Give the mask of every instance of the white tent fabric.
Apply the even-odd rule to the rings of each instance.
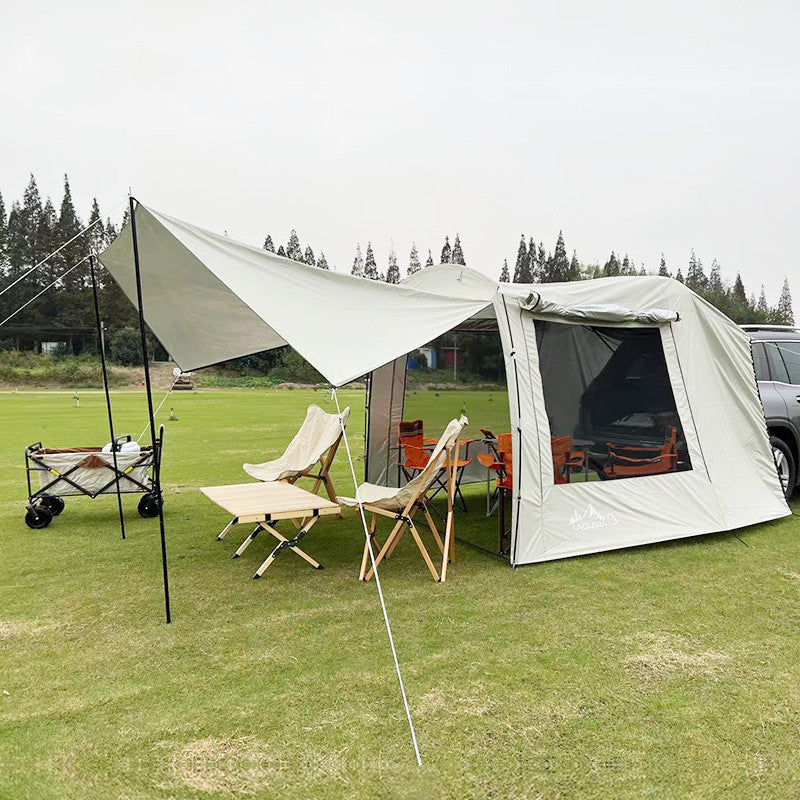
[[[510,428],[514,436],[513,459],[514,485],[511,561],[517,565],[739,528],[790,514],[777,477],[755,379],[748,336],[727,317],[676,280],[654,276],[620,277],[541,285],[495,284],[467,267],[428,268],[412,276],[415,288],[444,296],[455,292],[455,285],[468,286],[469,296],[492,301],[505,357],[509,390]],[[626,480],[554,483],[550,424],[545,403],[536,337],[536,323],[545,319],[570,324],[612,325],[619,327],[655,327],[659,332],[670,381],[693,469]],[[540,299],[539,312],[529,309],[534,292]]]
[[[568,307],[542,297],[541,292],[531,292],[522,304],[525,310],[535,313],[538,319],[550,319],[558,321],[566,321],[617,324],[629,322],[644,324],[653,324],[678,321],[677,311],[657,308],[636,310],[630,309],[614,303],[584,305],[576,307]]]
[[[300,353],[334,386],[343,385],[424,344],[480,310],[487,303],[456,295],[447,298],[308,266],[210,232],[138,204],[136,214],[145,321],[184,372],[248,354],[288,344]],[[129,224],[99,257],[132,302],[137,306],[131,228]]]
[[[282,455],[276,459],[258,464],[243,463],[243,470],[252,477],[265,482],[277,481],[300,474],[311,468],[341,437],[350,414],[349,406],[344,409],[341,415],[328,413],[314,403],[308,407],[304,421]]]
[[[756,386],[748,337],[737,325],[681,284],[668,278],[631,276],[542,285],[498,284],[472,269],[454,265],[424,269],[397,286],[354,278],[303,265],[205,231],[139,205],[136,213],[146,321],[184,371],[288,343],[309,360],[334,386],[368,373],[378,376],[369,409],[368,479],[380,474],[391,483],[393,432],[403,412],[404,378],[397,371],[406,354],[454,327],[476,321],[499,330],[508,381],[514,479],[511,560],[516,565],[732,529],[789,515],[778,480]],[[538,346],[547,326],[557,324],[644,330],[629,334],[657,340],[665,385],[674,399],[671,413],[680,429],[689,469],[622,480],[555,483],[551,446],[556,427],[576,418],[566,413],[549,420],[542,377],[559,359],[551,354],[540,362]],[[135,303],[132,239],[128,226],[100,258]],[[576,342],[575,352],[562,362],[565,371],[583,363],[587,342],[576,335],[558,337]]]

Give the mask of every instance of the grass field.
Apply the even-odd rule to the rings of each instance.
[[[287,552],[259,582],[249,578],[268,546],[258,538],[240,561],[229,558],[246,532],[215,542],[226,515],[199,495],[198,486],[243,481],[241,462],[276,456],[299,424],[310,400],[331,408],[329,393],[241,391],[178,394],[169,402],[179,419],[167,422],[164,474],[174,623],[164,625],[157,523],[135,515],[136,496],[127,497],[128,540],[119,541],[113,498],[73,499],[49,529],[31,532],[24,526],[23,446],[41,439],[48,447],[105,443],[103,395],[82,393],[78,409],[69,393],[0,394],[0,798],[78,800],[239,797],[290,798],[676,798],[795,798],[800,784],[800,637],[800,521],[795,517],[741,531],[511,570],[505,563],[462,546],[443,586],[432,582],[407,541],[381,572],[425,766],[415,767],[374,585],[359,584],[356,575],[362,539],[356,515],[320,522],[305,545],[327,568],[317,573]],[[409,397],[406,416],[424,416],[431,432],[464,405],[473,423],[502,429],[508,420],[503,396],[420,393]],[[137,434],[145,424],[142,394],[117,395],[118,431]],[[492,542],[495,521],[482,518],[480,493],[469,516],[458,516],[458,534]],[[363,393],[341,392],[354,411],[349,432],[356,451],[363,449]],[[340,491],[353,489],[342,456],[333,470]]]

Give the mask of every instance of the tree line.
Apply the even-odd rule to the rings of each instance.
[[[75,209],[68,177],[64,175],[63,194],[57,209],[49,197],[43,199],[32,174],[22,196],[7,208],[0,192],[0,292],[90,224],[92,228],[11,289],[0,294],[0,322],[40,292],[44,292],[0,329],[0,349],[14,347],[27,332],[45,328],[94,329],[94,310],[88,266],[79,264],[89,253],[102,251],[120,230],[108,216],[104,216],[95,198],[84,221]],[[758,295],[747,292],[739,272],[732,281],[725,277],[716,258],[708,270],[692,250],[684,272],[680,265],[673,274],[662,254],[658,270],[648,271],[642,263],[638,267],[626,253],[621,259],[614,250],[604,264],[580,262],[575,251],[568,257],[563,232],[559,233],[552,253],[531,236],[521,235],[512,276],[507,260],[502,265],[499,281],[525,283],[569,281],[624,275],[659,274],[680,280],[737,322],[794,324],[789,283],[785,279],[777,306],[769,306],[763,285]],[[98,275],[100,298],[109,332],[112,355],[114,350],[121,356],[135,348],[136,311],[116,283],[100,269]],[[399,284],[403,273],[393,244],[388,253],[385,268],[380,268],[371,241],[363,251],[359,242],[350,272],[353,276]],[[460,236],[457,232],[452,241],[446,236],[437,262],[429,248],[424,266],[416,242],[411,244],[404,272],[407,276],[438,263],[467,264]],[[296,230],[291,230],[286,244],[275,245],[270,234],[264,239],[264,249],[290,259],[324,269],[331,268],[322,250],[317,258],[311,245],[302,246]],[[127,210],[122,218],[121,227],[127,223]]]

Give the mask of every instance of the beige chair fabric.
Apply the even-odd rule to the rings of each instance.
[[[431,454],[426,468],[404,486],[399,488],[382,486],[366,482],[359,486],[358,493],[363,504],[374,506],[388,510],[403,508],[410,502],[427,491],[445,464],[446,458],[446,449],[454,445],[464,427],[468,424],[467,418],[463,415],[458,419],[451,420]],[[351,507],[358,506],[358,499],[339,496],[338,500],[340,504]]]
[[[308,407],[304,422],[282,455],[277,459],[259,464],[243,464],[244,471],[251,476],[265,482],[291,479],[302,475],[313,467],[329,449],[338,443],[350,414],[350,408],[346,406],[341,415],[327,413],[315,403]]]

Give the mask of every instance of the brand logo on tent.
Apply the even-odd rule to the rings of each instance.
[[[602,514],[590,504],[582,514],[575,510],[570,517],[569,524],[574,531],[582,531],[613,526],[617,524],[617,518],[611,513]]]

